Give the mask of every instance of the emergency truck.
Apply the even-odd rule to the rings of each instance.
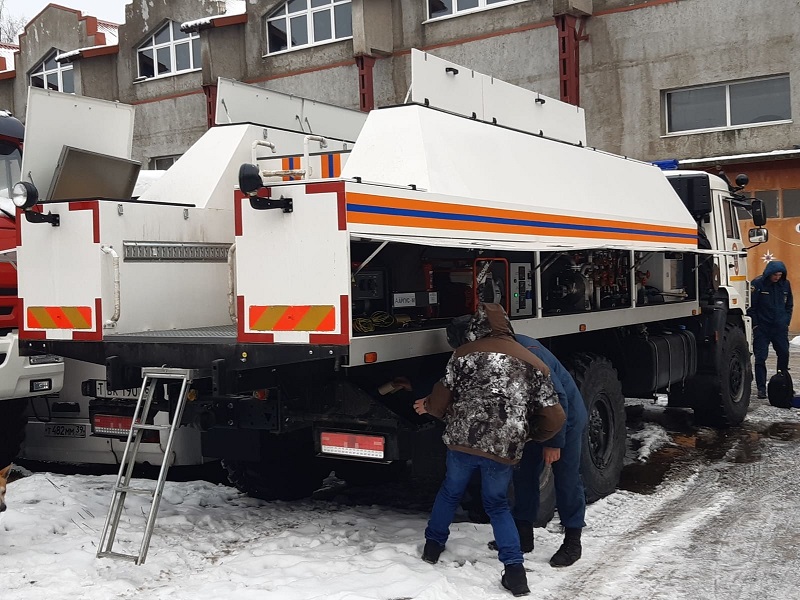
[[[167,385],[152,397],[184,423],[202,429],[203,455],[223,459],[236,486],[261,498],[296,498],[311,493],[332,468],[352,480],[388,477],[399,463],[425,472],[441,469],[441,426],[411,409],[414,398],[426,394],[450,357],[444,329],[453,317],[471,312],[478,302],[500,302],[506,309],[517,332],[539,337],[572,371],[590,411],[582,471],[590,500],[615,490],[625,453],[625,396],[667,398],[670,406],[690,407],[701,421],[730,426],[742,422],[749,404],[751,331],[745,253],[747,245],[766,241],[762,203],[742,196],[743,178],[733,184],[707,172],[663,172],[654,165],[603,152],[587,144],[583,110],[415,50],[411,56],[413,82],[408,103],[372,111],[369,116],[221,79],[215,125],[138,200],[55,195],[40,188],[54,170],[44,161],[25,166],[15,199],[24,216],[18,217],[22,346],[27,354],[50,353],[104,365],[109,390],[142,387],[142,375],[180,376],[187,385]],[[78,122],[80,97],[28,110],[30,122],[47,113],[59,121]],[[736,214],[738,208],[752,212],[756,225],[743,242]],[[104,113],[101,130],[125,137],[124,120]],[[396,377],[408,377],[416,392],[397,391]]]
[[[28,398],[51,394],[59,391],[63,383],[63,361],[54,356],[20,356],[18,349],[19,310],[17,293],[15,208],[10,199],[10,189],[20,177],[24,128],[21,122],[6,111],[0,111],[0,463],[0,468],[5,467],[17,454],[24,435],[25,425],[24,412]]]

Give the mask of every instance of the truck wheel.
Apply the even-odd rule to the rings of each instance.
[[[321,486],[323,476],[322,471],[314,457],[314,447],[310,429],[277,436],[264,434],[262,438],[261,462],[255,462],[223,459],[222,464],[227,472],[230,483],[247,495],[264,500],[294,500],[308,497]]]
[[[546,527],[555,514],[556,503],[554,479],[551,465],[545,465],[540,475],[539,482],[539,508],[533,527]],[[463,501],[461,505],[467,511],[470,521],[477,523],[489,523],[490,519],[483,506],[480,489],[480,478],[475,476],[468,487],[468,499]]]
[[[540,500],[539,509],[534,526],[544,528],[551,521],[555,513],[556,503],[554,479],[551,465],[545,465],[540,476],[540,487],[539,492]]]
[[[624,399],[617,373],[608,359],[595,354],[585,353],[576,355],[572,358],[570,369],[586,405],[588,416],[588,423],[581,456],[581,471],[587,502],[593,502],[613,492],[619,482],[626,450],[626,425]]]
[[[694,400],[695,419],[697,423],[721,427],[736,426],[744,420],[748,410],[753,376],[747,340],[744,331],[734,324],[727,324],[724,330],[720,363],[715,375],[706,379],[709,384],[704,393],[695,395]]]
[[[22,443],[24,439],[27,420],[23,415],[28,399],[13,399],[11,400],[0,400],[0,469],[4,468],[13,462],[18,455]]]

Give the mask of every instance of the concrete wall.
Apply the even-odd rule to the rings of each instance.
[[[247,23],[201,30],[202,69],[180,75],[136,82],[136,48],[166,20],[181,22],[220,14],[225,5],[217,0],[135,0],[126,7],[126,22],[119,29],[119,54],[75,60],[76,85],[80,93],[138,105],[134,154],[145,158],[181,153],[206,127],[204,85],[213,85],[220,75],[354,109],[359,105],[358,73],[354,57],[367,53],[376,57],[373,75],[376,106],[402,103],[410,85],[409,49],[416,48],[549,96],[559,96],[557,32],[553,20],[553,0],[531,0],[426,23],[426,0],[353,0],[353,39],[266,57],[265,17],[285,0],[247,0]],[[794,123],[665,137],[663,98],[664,90],[783,73],[791,75],[793,114],[800,117],[800,13],[796,0],[588,0],[581,3],[593,5],[593,14],[584,24],[589,40],[580,42],[581,102],[586,111],[589,142],[599,148],[644,159],[703,157],[790,148],[800,141],[800,126]],[[27,71],[53,47],[68,50],[94,45],[78,12],[50,6],[29,25],[20,41],[17,78],[0,81],[0,98],[23,118],[27,88]]]
[[[792,115],[800,123],[800,59],[796,50],[800,44],[800,9],[794,0],[688,0],[667,3],[643,9],[605,14],[597,9],[602,3],[595,0],[595,15],[587,23],[588,42],[581,43],[581,97],[587,112],[591,144],[624,154],[650,159],[670,157],[691,158],[789,148],[800,139],[800,124],[777,125],[665,137],[662,95],[664,90],[785,73],[789,72],[792,86]]]
[[[54,49],[66,51],[95,45],[94,31],[90,20],[82,17],[80,11],[73,10],[54,5],[50,5],[40,13],[36,19],[27,24],[19,39],[19,52],[16,56],[16,64],[17,70],[15,78],[3,81],[4,87],[12,87],[13,103],[16,116],[24,121],[30,70],[35,67]],[[84,88],[105,94],[112,93],[115,87],[112,81],[114,77],[113,65],[106,63],[88,71],[85,83],[81,77],[79,68],[74,68],[76,94],[85,93]]]

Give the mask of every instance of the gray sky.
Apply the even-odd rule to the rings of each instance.
[[[51,3],[78,10],[103,20],[121,24],[124,20],[125,6],[132,0],[52,0],[5,0],[5,7],[13,17],[23,17],[27,21],[38,14],[44,7]]]

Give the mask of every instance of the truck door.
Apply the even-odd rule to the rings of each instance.
[[[716,202],[721,217],[718,221],[717,230],[717,235],[719,242],[719,248],[731,254],[720,256],[717,262],[720,274],[720,286],[728,286],[731,305],[731,308],[739,308],[745,311],[745,303],[747,280],[746,259],[738,255],[744,251],[735,207],[730,199],[720,194]]]

